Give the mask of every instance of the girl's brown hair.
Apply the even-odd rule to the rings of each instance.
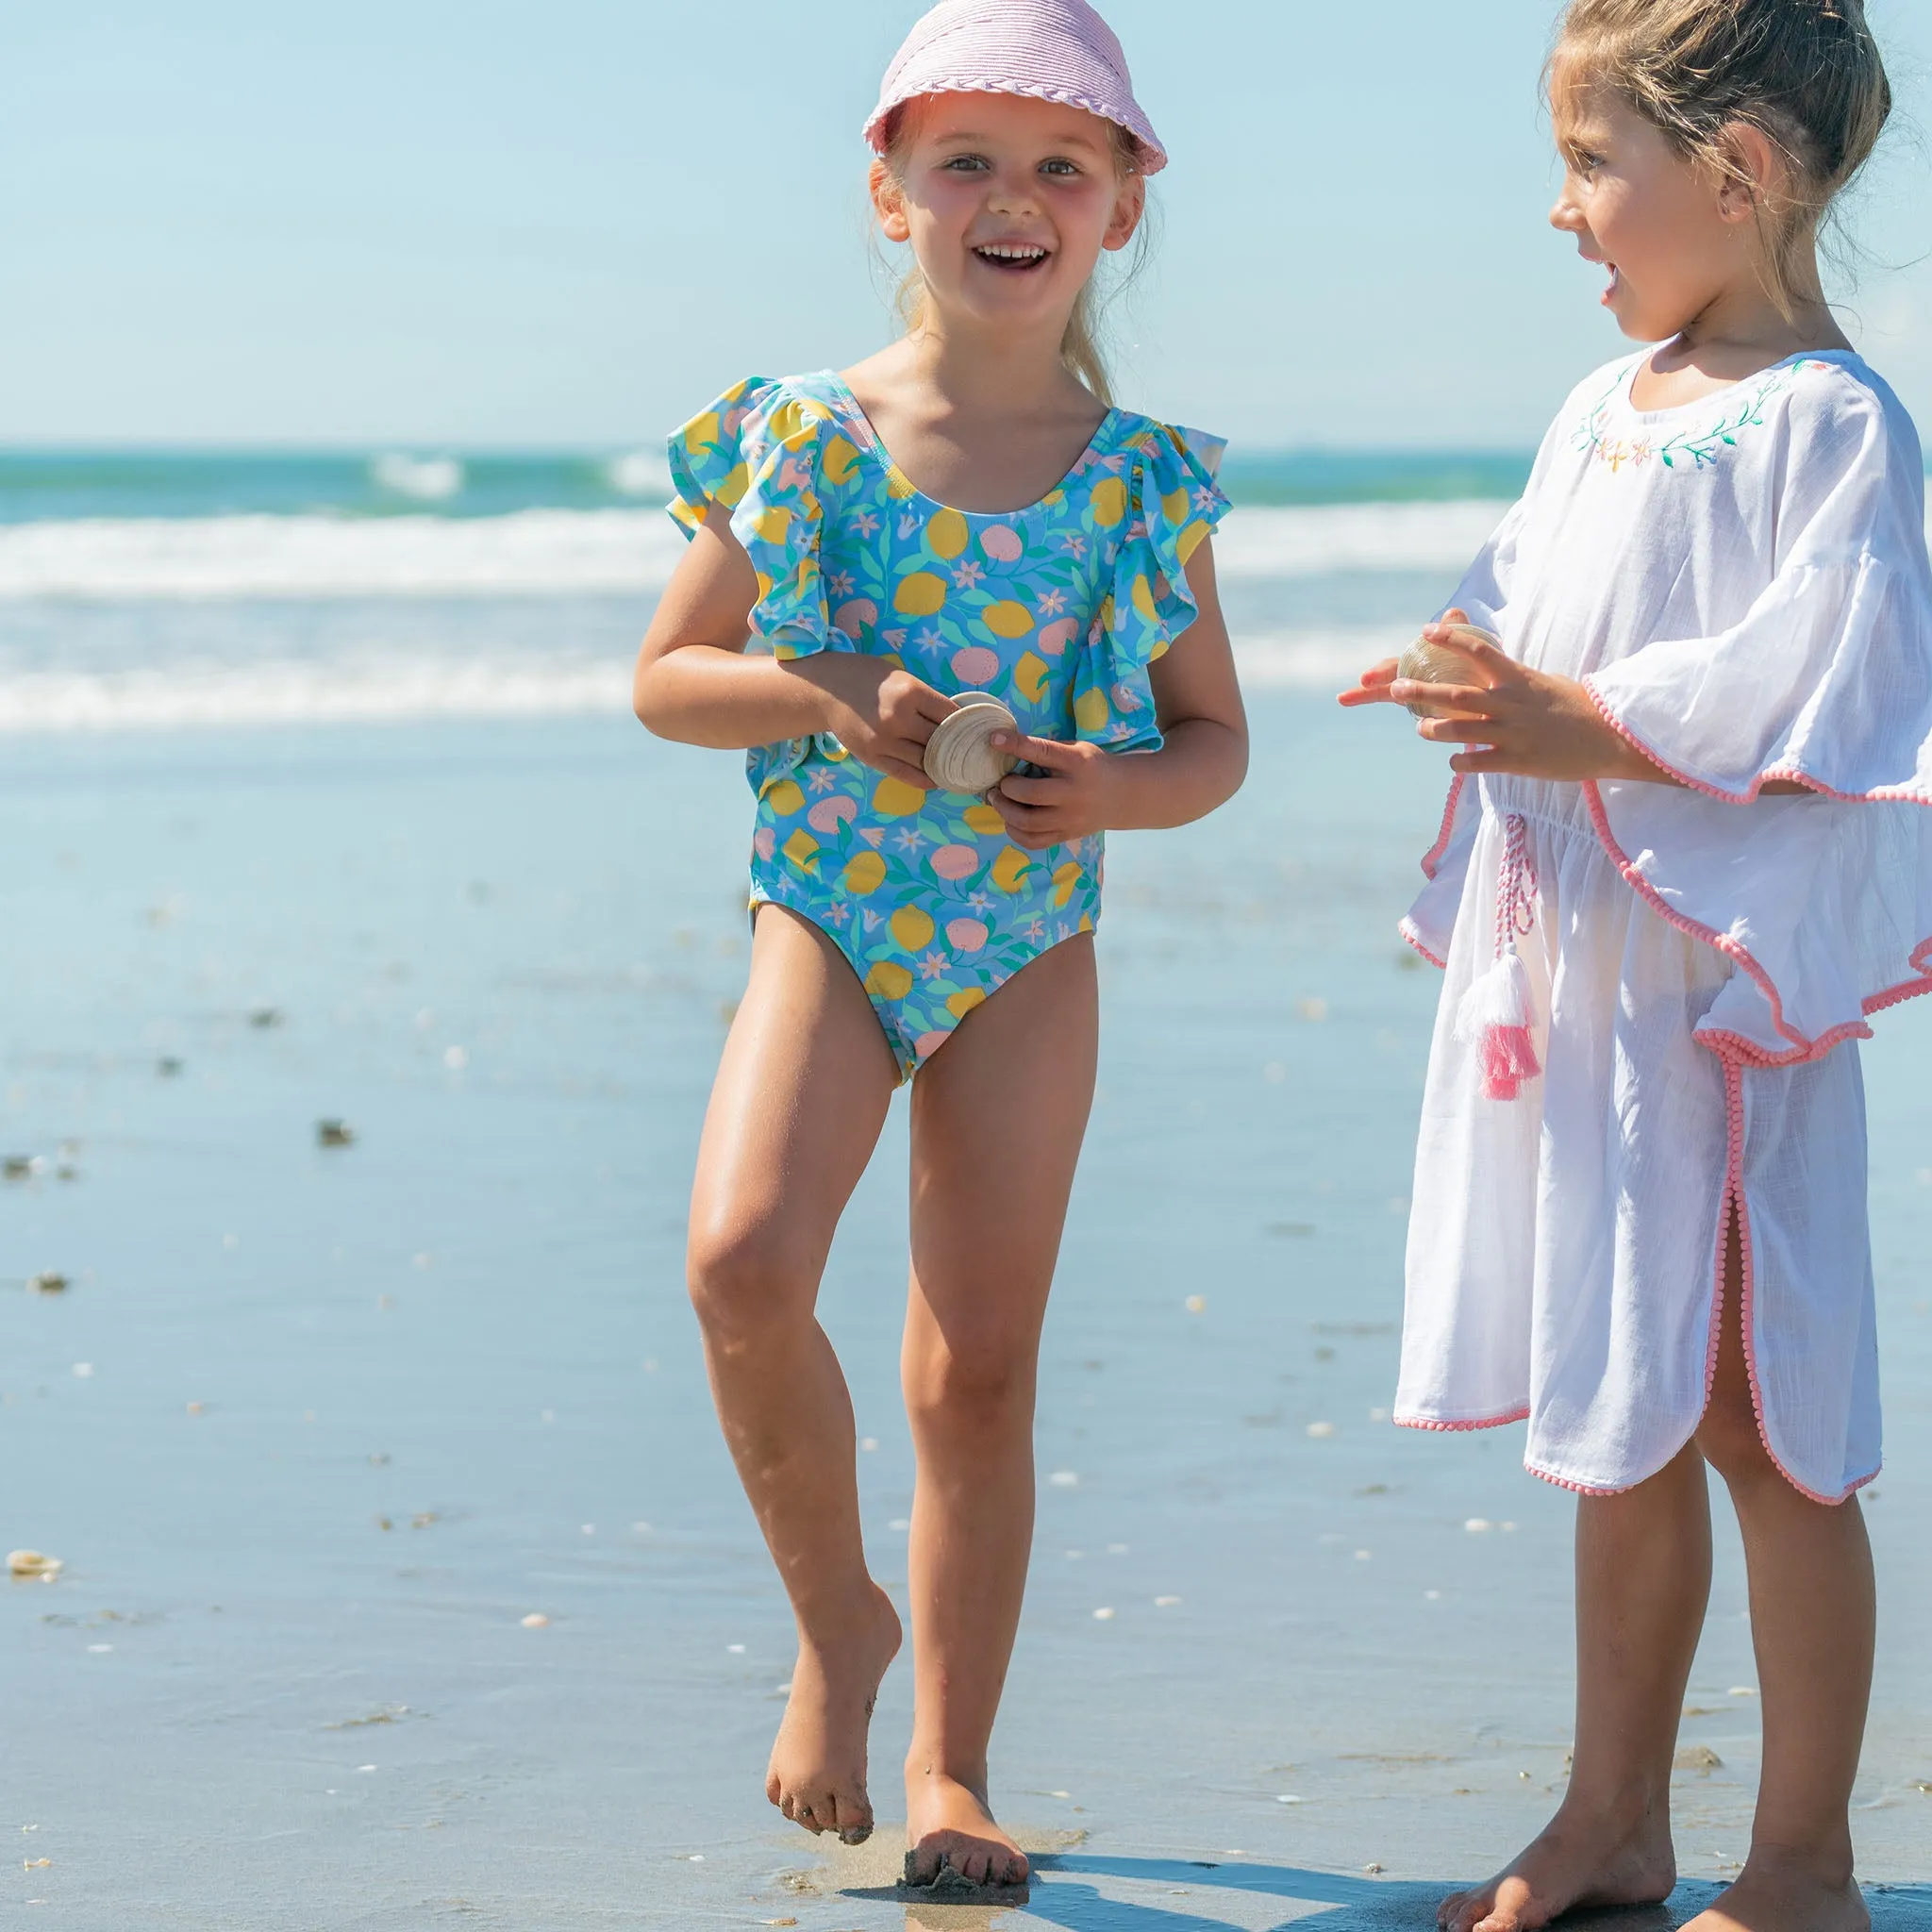
[[[1081,291],[1059,350],[1064,366],[1106,406],[1114,406],[1112,381],[1102,336],[1106,309],[1141,270],[1149,242],[1149,217],[1143,216],[1125,274],[1108,291],[1091,281]],[[916,260],[908,268],[897,288],[893,304],[908,333],[917,332],[925,319],[928,291]],[[898,110],[888,124],[883,166],[895,181],[902,183],[916,126],[910,108]],[[1124,183],[1142,170],[1139,141],[1126,128],[1108,121],[1112,158],[1118,178]]]
[[[1757,207],[1769,291],[1789,315],[1801,296],[1798,270],[1806,243],[1814,239],[1833,203],[1869,159],[1891,113],[1893,96],[1880,51],[1867,23],[1864,0],[1570,0],[1551,64],[1552,95],[1578,86],[1606,85],[1664,133],[1680,154],[1757,192],[1729,134],[1740,123],[1758,129],[1783,160],[1785,179]]]

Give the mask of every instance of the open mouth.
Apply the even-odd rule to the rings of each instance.
[[[990,267],[1006,274],[1026,274],[1038,272],[1051,259],[1052,251],[1040,244],[1011,242],[982,244],[973,248],[975,258]]]

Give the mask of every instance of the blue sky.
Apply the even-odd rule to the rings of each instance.
[[[327,8],[266,8],[257,0],[65,0],[0,12],[0,219],[8,273],[0,313],[0,441],[636,445],[737,377],[856,360],[889,326],[868,261],[858,128],[918,0],[336,0]],[[1595,302],[1600,283],[1542,224],[1555,178],[1535,84],[1557,1],[1105,0],[1175,163],[1157,185],[1165,236],[1124,326],[1125,399],[1259,445],[1529,444],[1571,382],[1620,346]],[[1908,127],[1863,197],[1854,226],[1868,255],[1852,305],[1857,337],[1921,413],[1932,409],[1932,152]],[[1932,10],[1922,0],[1871,0],[1912,124],[1931,122]]]

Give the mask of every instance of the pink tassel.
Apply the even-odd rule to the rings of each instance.
[[[1457,1014],[1457,1036],[1476,1047],[1486,1098],[1508,1103],[1520,1097],[1524,1084],[1540,1076],[1543,1071],[1534,1045],[1527,970],[1512,946],[1468,990]]]

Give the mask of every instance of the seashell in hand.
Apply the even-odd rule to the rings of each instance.
[[[1419,638],[1401,655],[1399,675],[1404,680],[1441,685],[1468,686],[1475,677],[1474,669],[1467,656],[1425,638]],[[1451,634],[1491,643],[1499,642],[1492,634],[1469,625],[1448,625]],[[1446,715],[1445,708],[1426,702],[1410,702],[1407,708],[1419,718]]]
[[[1018,734],[1018,721],[1002,702],[987,692],[968,691],[955,694],[958,709],[939,724],[925,749],[924,761],[926,774],[941,791],[982,796],[1011,772],[1019,761],[1012,755],[995,751],[989,741],[998,732]]]

